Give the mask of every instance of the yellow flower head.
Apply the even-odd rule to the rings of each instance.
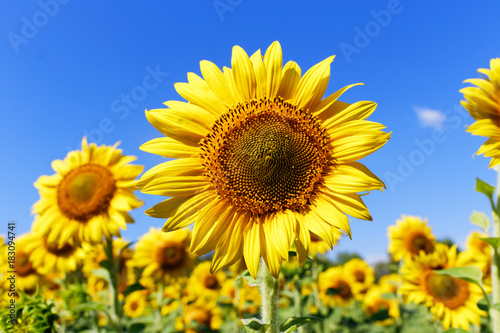
[[[403,215],[401,219],[396,221],[396,225],[388,226],[389,247],[388,252],[391,253],[394,260],[399,261],[404,258],[410,258],[415,255],[418,255],[422,251],[426,253],[429,253],[433,251],[435,243],[435,238],[430,229],[427,225],[427,221],[415,216],[407,216]]]
[[[411,260],[405,261],[402,271],[403,284],[400,290],[404,297],[405,295],[408,302],[413,302],[417,304],[422,303],[427,306],[437,319],[441,319],[445,330],[451,327],[458,328],[469,329],[469,323],[480,325],[480,316],[486,314],[477,307],[477,303],[483,296],[482,291],[477,285],[455,278],[434,273],[435,270],[461,266],[462,264],[457,255],[456,245],[450,248],[443,244],[437,244],[434,252],[427,254],[423,252],[415,256]]]
[[[376,321],[377,324],[382,326],[391,325],[394,323],[394,319],[400,318],[400,314],[398,302],[394,299],[383,297],[386,291],[378,286],[374,286],[369,289],[363,301],[363,308],[365,312],[368,317],[372,317],[375,315],[383,313],[383,315],[388,316],[388,318],[381,320]]]
[[[36,269],[31,258],[32,249],[27,247],[36,237],[36,235],[32,233],[28,233],[16,237],[15,241],[15,254],[14,267],[10,267],[10,263],[3,263],[2,268],[9,264],[9,268],[4,271],[16,271],[15,279],[9,280],[10,274],[5,273],[2,279],[1,283],[6,290],[12,289],[30,294],[34,293],[42,278],[42,277]],[[2,252],[5,256],[8,252],[8,245],[2,247]],[[4,270],[2,269],[2,274]]]
[[[347,86],[324,98],[330,76],[331,56],[309,69],[303,76],[300,68],[293,60],[283,66],[282,51],[279,43],[274,41],[262,57],[260,49],[250,56],[238,45],[233,48],[231,68],[224,67],[222,71],[210,61],[200,61],[202,78],[194,73],[188,73],[188,83],[175,83],[175,90],[189,102],[166,101],[167,108],[147,111],[146,115],[151,124],[166,136],[148,141],[140,149],[174,159],[154,167],[143,175],[138,185],[146,193],[172,197],[146,211],[150,216],[168,219],[163,227],[164,231],[176,230],[194,222],[193,239],[189,250],[199,256],[215,250],[210,271],[215,272],[234,263],[243,255],[252,277],[256,277],[261,256],[272,274],[277,277],[283,260],[288,260],[288,251],[295,241],[301,265],[310,250],[310,231],[333,247],[338,228],[351,235],[347,214],[357,218],[368,220],[372,218],[358,193],[384,188],[383,182],[357,161],[383,146],[391,135],[382,131],[383,125],[365,120],[376,108],[376,103],[364,101],[350,104],[337,100],[343,93],[354,85]]]
[[[213,274],[210,271],[210,262],[202,262],[196,266],[192,272],[188,280],[186,289],[187,293],[187,299],[195,301],[200,304],[202,303],[216,301],[221,294],[221,290],[227,278],[225,271],[219,271]]]
[[[194,258],[189,254],[188,249],[191,238],[191,231],[187,229],[181,229],[171,233],[163,233],[158,229],[150,228],[149,232],[142,236],[137,243],[132,261],[132,265],[139,268],[144,268],[142,275],[143,278],[152,278],[157,282],[163,281],[165,283],[174,282],[187,276],[187,270],[193,266],[194,262]]]
[[[332,267],[319,274],[318,279],[318,283],[319,297],[322,303],[330,307],[348,305],[353,302],[358,294],[359,287],[355,282],[353,276],[346,274],[344,267],[340,266]]]
[[[125,299],[125,303],[123,306],[123,310],[125,315],[131,318],[137,318],[143,315],[145,311],[146,307],[148,291],[146,290],[138,290],[140,291],[135,291],[129,294]]]
[[[210,304],[201,305],[197,304],[191,304],[183,307],[183,322],[176,326],[177,329],[187,333],[192,333],[205,332],[207,329],[212,330],[218,330],[223,323],[222,318],[222,313],[220,308],[214,305]],[[199,327],[202,330],[198,330]]]
[[[373,268],[361,259],[355,258],[344,264],[344,270],[346,275],[353,277],[354,283],[358,285],[359,292],[363,294],[368,290],[368,288],[372,286],[375,280],[375,274]]]
[[[64,273],[75,271],[80,263],[81,263],[84,256],[84,253],[81,247],[77,245],[69,243],[64,244],[60,247],[58,242],[52,243],[48,242],[47,237],[45,236],[34,234],[30,242],[26,246],[27,251],[31,252],[30,259],[37,271],[42,274],[46,274],[59,272]]]
[[[70,151],[64,160],[56,160],[52,162],[52,167],[57,173],[51,176],[40,176],[34,185],[40,191],[40,200],[33,205],[33,213],[39,214],[39,218],[35,220],[34,229],[37,233],[43,234],[51,244],[57,242],[61,248],[66,244],[76,245],[82,241],[94,243],[101,243],[103,237],[120,236],[120,228],[126,229],[126,223],[132,223],[133,219],[127,212],[143,204],[133,195],[135,179],[142,171],[144,167],[130,164],[137,157],[121,155],[121,150],[116,148],[118,144],[113,146],[97,145],[93,143],[88,145],[85,136],[82,141],[82,151]]]
[[[463,81],[475,85],[475,87],[467,87],[460,90],[464,95],[465,101],[462,101],[462,105],[468,110],[470,114],[477,122],[468,127],[467,131],[473,134],[488,137],[488,139],[480,148],[477,153],[482,154],[486,157],[492,157],[490,164],[490,168],[500,164],[500,147],[499,149],[500,138],[500,58],[496,58],[490,60],[490,69],[480,69],[477,71],[485,76],[481,79],[470,79]]]

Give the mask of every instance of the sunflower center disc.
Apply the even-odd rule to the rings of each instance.
[[[163,247],[159,248],[158,257],[158,262],[161,263],[162,268],[171,269],[178,267],[182,264],[186,256],[186,252],[182,246],[176,242],[167,242]]]
[[[454,309],[464,305],[469,297],[469,289],[468,282],[455,278],[430,272],[425,278],[425,280],[428,292],[431,295],[437,300],[443,303],[447,308]]]
[[[86,222],[91,218],[104,212],[109,208],[110,202],[116,190],[116,185],[112,173],[106,168],[102,166],[93,164],[87,164],[79,167],[68,172],[58,186],[57,193],[57,197],[58,205],[62,213],[68,218],[82,222]]]
[[[55,255],[55,256],[62,257],[68,257],[74,253],[76,249],[77,248],[67,243],[63,246],[60,249],[57,244],[52,244],[45,241],[46,242],[45,246],[48,252]]]
[[[422,249],[425,253],[429,253],[431,250],[432,244],[430,240],[424,235],[419,233],[416,234],[412,236],[414,237],[410,237],[410,242],[409,247],[412,254],[418,255]]]
[[[30,261],[29,262],[29,257],[27,253],[21,252],[16,257],[15,266],[15,270],[16,270],[18,275],[21,276],[27,276],[35,272]]]
[[[206,173],[221,196],[225,198],[238,208],[260,214],[288,209],[297,210],[307,202],[327,162],[328,155],[326,135],[321,130],[318,120],[302,110],[276,97],[272,102],[266,99],[259,101],[250,101],[231,110],[219,118],[212,128],[212,132],[201,142]]]

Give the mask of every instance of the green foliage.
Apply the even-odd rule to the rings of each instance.
[[[488,231],[491,225],[491,222],[489,218],[484,212],[475,211],[474,210],[469,219],[471,223],[479,227],[486,233],[488,233]]]
[[[280,328],[281,332],[286,333],[290,332],[296,329],[297,328],[312,322],[317,321],[322,319],[319,319],[321,318],[309,316],[311,317],[291,317],[289,318],[280,325]]]
[[[333,262],[333,266],[343,265],[352,259],[362,259],[362,258],[358,253],[352,252],[338,252],[336,258]]]

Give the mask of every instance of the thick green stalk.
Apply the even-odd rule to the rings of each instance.
[[[265,333],[278,333],[277,303],[278,299],[279,289],[279,284],[278,280],[273,277],[266,265],[264,261],[261,259],[259,274],[261,279],[261,286],[262,308],[262,320],[266,323],[270,323]]]

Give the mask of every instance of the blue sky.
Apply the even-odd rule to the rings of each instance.
[[[32,218],[29,207],[39,199],[33,183],[40,175],[52,174],[51,160],[63,158],[69,150],[78,149],[84,133],[93,141],[110,145],[120,140],[124,154],[138,156],[138,162],[148,169],[161,162],[161,158],[138,150],[141,144],[160,135],[146,120],[143,110],[161,107],[162,101],[180,99],[173,87],[174,82],[187,82],[186,72],[199,73],[199,61],[207,59],[221,66],[230,66],[232,45],[240,45],[250,54],[259,48],[264,51],[274,40],[280,40],[285,61],[294,60],[305,70],[332,54],[336,54],[327,95],[350,83],[363,82],[364,86],[354,88],[344,95],[344,101],[372,100],[379,104],[371,119],[384,124],[394,134],[382,149],[361,161],[386,182],[388,189],[383,192],[373,192],[364,198],[375,221],[352,220],[353,240],[343,239],[337,250],[355,251],[372,261],[383,256],[387,248],[386,228],[403,214],[427,217],[437,238],[450,237],[461,245],[473,227],[467,220],[473,210],[489,211],[486,199],[474,192],[475,176],[494,184],[497,174],[488,168],[489,159],[472,155],[486,139],[469,135],[464,129],[474,121],[460,105],[462,80],[478,76],[477,68],[489,67],[489,59],[500,56],[499,19],[500,3],[496,1],[437,2],[416,0],[355,2],[339,1],[260,1],[238,0],[198,1],[96,1],[43,0],[28,2],[3,1],[0,6],[0,102],[2,106],[0,127],[2,187],[0,206],[5,235],[8,222],[16,221],[18,234],[29,231]],[[132,213],[137,222],[122,233],[128,240],[135,240],[152,226],[161,227],[164,221],[146,216],[143,212],[162,198],[139,194],[146,204]]]

